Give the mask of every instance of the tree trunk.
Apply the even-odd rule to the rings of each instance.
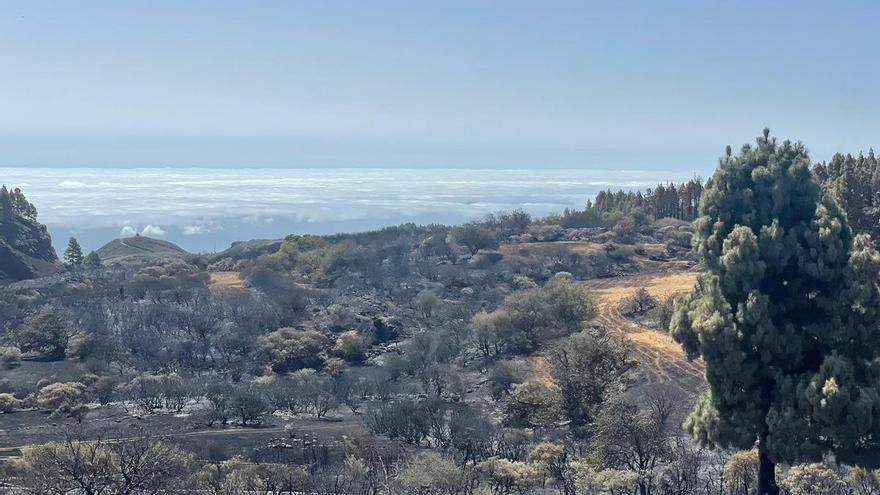
[[[758,457],[758,495],[779,495],[779,489],[776,483],[775,468],[775,463],[769,457],[766,444],[766,434],[762,434],[757,443]]]

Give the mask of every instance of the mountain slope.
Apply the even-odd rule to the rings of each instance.
[[[99,248],[96,252],[105,263],[110,263],[131,260],[139,260],[170,257],[182,257],[188,255],[189,253],[173,243],[158,239],[138,235],[131,237],[116,239]]]
[[[36,220],[36,210],[24,199],[19,190],[14,190],[18,196],[13,196],[17,202],[13,205],[8,192],[4,186],[0,191],[0,282],[12,282],[49,275],[58,272],[63,268],[52,245],[51,238],[45,226]],[[34,211],[26,216],[22,215],[18,210],[20,204],[25,204]]]

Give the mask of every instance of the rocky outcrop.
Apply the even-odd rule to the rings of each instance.
[[[0,217],[0,282],[12,282],[50,275],[64,270],[52,245],[51,238],[45,226],[34,220],[15,215],[10,219],[4,220]]]

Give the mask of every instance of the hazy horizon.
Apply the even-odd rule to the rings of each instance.
[[[130,169],[64,168],[0,168],[0,181],[11,187],[20,187],[38,208],[40,221],[48,225],[56,250],[63,250],[69,236],[77,236],[86,250],[95,249],[115,238],[136,233],[169,240],[191,251],[220,251],[234,241],[261,238],[278,238],[295,233],[327,234],[364,231],[407,222],[454,224],[476,219],[488,213],[521,208],[536,216],[580,207],[602,189],[644,189],[666,181],[684,181],[696,175],[704,176],[711,168],[695,171],[467,169],[340,168],[336,169],[215,169],[147,168]]]

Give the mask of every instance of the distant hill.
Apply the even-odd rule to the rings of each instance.
[[[256,239],[247,241],[236,241],[226,250],[210,255],[208,259],[212,262],[218,261],[227,258],[229,258],[235,261],[242,259],[253,259],[262,255],[277,252],[281,245],[282,239]]]
[[[51,239],[45,226],[37,221],[37,213],[35,207],[27,201],[19,189],[8,191],[4,185],[0,189],[0,282],[12,282],[49,275],[64,270],[52,245]]]
[[[147,260],[156,258],[175,257],[182,257],[191,254],[178,246],[168,241],[137,235],[136,236],[116,239],[99,248],[96,252],[104,263],[111,263],[123,261]]]

